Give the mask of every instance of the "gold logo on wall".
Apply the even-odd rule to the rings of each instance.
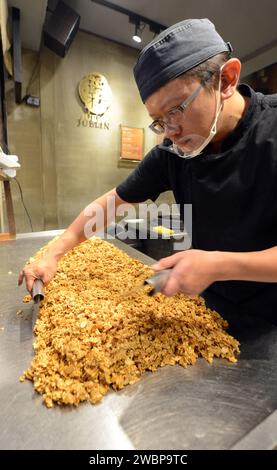
[[[111,105],[112,99],[112,92],[107,80],[103,75],[97,72],[91,72],[82,79],[79,84],[79,96],[84,105],[85,109],[82,116],[78,121],[77,127],[78,126],[109,130],[109,122],[103,118],[103,116]]]
[[[96,115],[101,116],[107,111],[111,104],[112,100],[112,92],[107,80],[102,74],[92,72],[86,76],[80,81],[79,86],[79,95],[86,108],[89,113]]]

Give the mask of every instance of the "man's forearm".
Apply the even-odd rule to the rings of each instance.
[[[277,246],[269,249],[255,252],[245,252],[241,253],[237,252],[215,252],[216,261],[218,276],[217,275],[219,281],[228,280],[241,280],[263,282],[277,282]]]
[[[80,243],[84,241],[104,228],[110,220],[107,220],[107,202],[108,198],[114,198],[114,208],[116,209],[119,205],[124,203],[124,201],[120,199],[115,190],[114,189],[97,199],[81,212],[79,215],[59,238],[59,239],[50,245],[45,255],[46,256],[54,257],[58,261],[65,254]],[[103,217],[99,217],[100,223],[96,224],[94,220],[97,211],[102,211]],[[89,234],[85,232],[87,224],[89,225]]]
[[[56,241],[49,245],[49,247],[45,254],[46,257],[54,257],[59,262],[60,258],[84,240],[77,236],[74,232],[69,230],[69,227]]]

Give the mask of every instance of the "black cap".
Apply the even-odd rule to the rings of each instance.
[[[192,19],[182,21],[172,26],[165,30],[160,34],[141,51],[137,62],[134,68],[134,75],[143,103],[153,93],[169,81],[177,77],[212,57],[220,53],[227,51],[232,52],[232,47],[230,43],[226,43],[217,32],[214,25],[207,19]]]

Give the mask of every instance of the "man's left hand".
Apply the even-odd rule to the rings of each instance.
[[[179,292],[192,296],[198,295],[206,289],[209,285],[218,280],[218,266],[217,262],[218,252],[191,249],[186,251],[180,252],[160,260],[152,266],[155,271],[171,268],[172,270],[165,286],[162,291],[167,296],[172,296]]]

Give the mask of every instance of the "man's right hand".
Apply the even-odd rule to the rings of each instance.
[[[31,293],[33,285],[35,279],[41,279],[44,284],[48,284],[55,275],[57,270],[57,262],[55,257],[46,255],[37,261],[31,263],[24,266],[24,267],[19,274],[18,285],[22,284],[25,277],[26,289]]]

